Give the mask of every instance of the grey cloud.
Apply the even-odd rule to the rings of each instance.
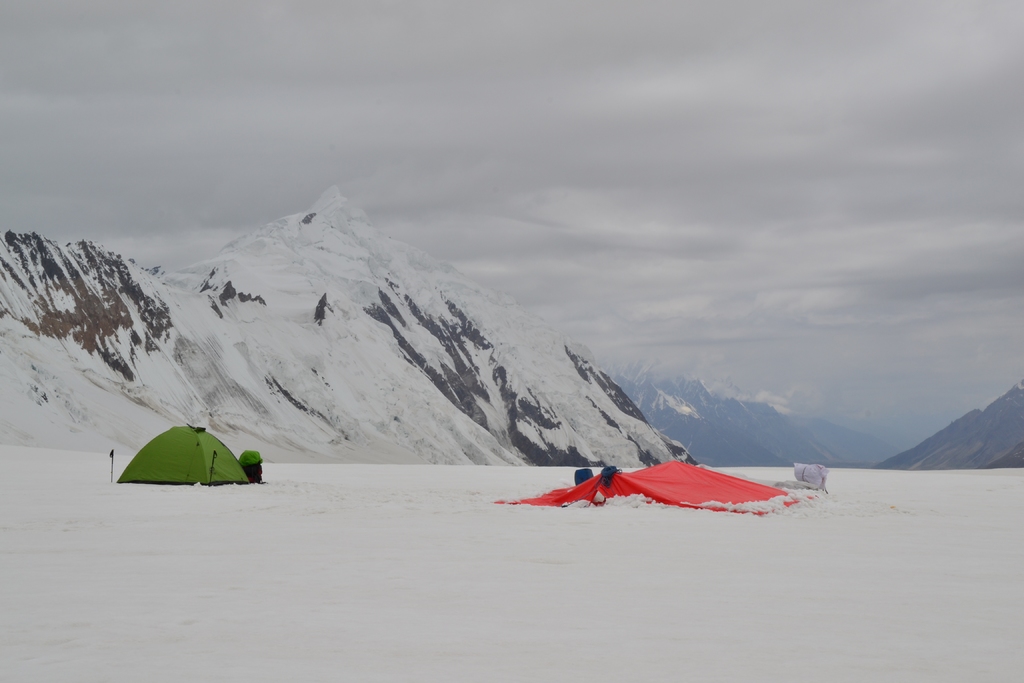
[[[336,183],[384,230],[505,291],[611,359],[660,358],[665,366],[785,398],[792,408],[840,418],[886,409],[919,425],[941,422],[1024,376],[1024,353],[1018,349],[1024,300],[1018,267],[1024,246],[1024,108],[1024,8],[1001,2],[525,2],[497,5],[474,2],[179,2],[160,5],[101,1],[7,3],[0,16],[0,229],[34,230],[63,241],[90,237],[150,265],[182,266],[256,225],[305,208],[323,188]]]

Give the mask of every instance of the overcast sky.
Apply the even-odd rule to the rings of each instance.
[[[14,0],[0,5],[0,230],[36,231],[61,242],[90,238],[144,264],[178,267],[209,257],[234,236],[309,205],[334,183],[385,233],[419,247],[503,292],[591,347],[605,362],[656,361],[661,371],[696,376],[740,396],[759,397],[796,413],[822,416],[912,443],[1004,392],[1024,375],[1024,2],[733,1],[517,2],[137,2]]]

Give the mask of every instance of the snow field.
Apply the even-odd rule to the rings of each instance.
[[[1018,645],[1024,594],[1020,570],[1024,556],[1024,471],[914,472],[832,470],[830,494],[764,517],[642,505],[560,509],[497,505],[492,501],[525,497],[571,483],[572,470],[501,467],[265,464],[265,486],[204,488],[109,484],[109,457],[93,454],[0,446],[0,681],[522,681],[526,680],[651,681],[1005,681],[1017,679],[1024,657]],[[790,478],[788,470],[744,468],[742,474],[769,481]],[[115,479],[129,459],[117,457]]]

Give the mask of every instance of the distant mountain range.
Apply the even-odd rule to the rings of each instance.
[[[790,466],[795,462],[809,462],[840,466],[865,467],[883,460],[896,449],[880,439],[815,418],[800,418],[784,415],[767,403],[740,400],[715,395],[700,380],[658,377],[640,366],[612,369],[612,376],[640,409],[651,424],[667,436],[683,444],[697,461],[716,466]]]
[[[882,462],[878,467],[890,469],[934,469],[1016,467],[1024,466],[1024,380],[982,410],[973,410],[916,446]]]

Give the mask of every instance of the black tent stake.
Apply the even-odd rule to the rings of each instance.
[[[110,479],[111,483],[113,482],[113,478],[114,456],[114,450],[112,449],[109,456],[111,461],[111,470]]]

